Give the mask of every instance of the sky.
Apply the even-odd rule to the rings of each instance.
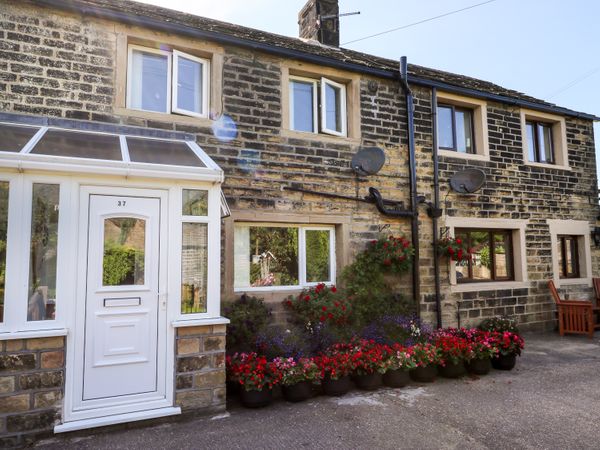
[[[600,2],[595,0],[495,0],[477,7],[401,30],[346,45],[344,43],[480,3],[486,0],[339,0],[341,13],[360,11],[360,15],[342,17],[340,25],[341,42],[343,47],[392,59],[405,55],[411,63],[483,79],[577,111],[600,115]],[[141,0],[144,2],[292,37],[298,37],[297,15],[306,0]],[[600,168],[600,123],[595,123],[597,164]]]

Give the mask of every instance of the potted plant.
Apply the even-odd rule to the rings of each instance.
[[[386,367],[385,363],[386,359],[386,346],[379,344],[372,340],[366,340],[362,339],[354,343],[354,347],[351,356],[351,363],[354,370],[354,381],[359,388],[365,390],[374,390],[381,386],[382,382],[382,374],[385,373]]]
[[[468,372],[478,375],[484,375],[490,372],[492,366],[491,360],[498,352],[497,344],[496,340],[492,337],[490,332],[477,330],[468,330],[469,333],[467,338],[470,342],[470,353],[468,357],[466,365]]]
[[[279,357],[272,360],[277,369],[281,374],[281,386],[283,395],[286,400],[292,402],[298,402],[303,401],[311,397],[312,393],[312,385],[320,381],[320,377],[321,371],[313,359],[309,358],[295,358],[291,357],[287,358]]]
[[[264,407],[271,403],[272,399],[272,388],[280,382],[281,378],[281,373],[273,362],[268,362],[266,358],[254,352],[248,353],[235,354],[226,359],[227,366],[227,370],[231,379],[237,381],[240,385],[240,399],[243,405],[250,408]]]
[[[390,347],[388,347],[387,357],[385,361],[386,370],[383,376],[383,382],[385,386],[396,388],[404,387],[409,383],[410,379],[409,371],[415,368],[416,364],[414,358],[414,350],[410,347],[406,347],[396,343]]]
[[[438,255],[448,257],[452,261],[460,262],[469,260],[472,256],[472,249],[468,248],[465,242],[459,238],[447,237],[440,240],[437,247]]]
[[[439,347],[432,343],[418,343],[412,346],[412,350],[415,366],[409,373],[411,378],[415,381],[422,382],[433,382],[437,374],[437,367],[441,360],[441,353]]]
[[[512,370],[516,363],[516,357],[520,356],[521,352],[524,347],[524,340],[517,334],[507,331],[502,333],[496,332],[492,333],[493,339],[495,339],[498,350],[498,353],[492,359],[492,365],[495,369],[502,370]]]
[[[440,375],[446,378],[457,378],[463,376],[466,372],[465,364],[470,352],[470,346],[468,340],[458,335],[457,330],[449,329],[440,332],[435,339],[435,343],[439,349],[441,356],[438,369]]]
[[[322,387],[324,394],[332,396],[339,396],[348,392],[352,386],[350,375],[352,370],[351,353],[351,345],[345,344],[335,344],[324,353],[314,358],[315,362],[319,368],[322,381]]]

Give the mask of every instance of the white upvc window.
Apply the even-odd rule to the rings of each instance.
[[[322,133],[339,136],[347,136],[347,121],[346,86],[323,77],[319,80],[309,78],[293,76],[290,80],[289,90],[290,94],[290,126],[291,130],[316,133]]]
[[[164,113],[173,113],[204,118],[208,117],[209,99],[209,70],[210,62],[206,59],[201,58],[175,50],[169,51],[148,48],[131,44],[128,49],[127,98],[127,108],[132,109]]]
[[[335,226],[312,226],[264,223],[239,223],[235,225],[234,240],[234,291],[264,291],[297,289],[316,285],[320,283],[334,284],[336,276]]]
[[[0,189],[5,193],[8,188],[8,197],[1,200],[5,203],[0,221],[0,331],[7,332],[42,330],[62,328],[64,324],[65,294],[67,264],[63,259],[70,242],[68,237],[70,233],[68,219],[65,215],[60,213],[61,207],[69,203],[70,192],[67,182],[48,176],[3,176],[0,180]]]

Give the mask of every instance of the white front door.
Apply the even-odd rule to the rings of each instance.
[[[81,204],[87,203],[87,224],[80,224],[87,227],[85,308],[83,338],[78,357],[82,371],[80,383],[76,383],[74,411],[82,411],[89,418],[156,408],[155,402],[165,400],[166,306],[160,291],[164,288],[164,258],[166,257],[165,220],[166,203],[164,196],[112,195],[84,191]]]

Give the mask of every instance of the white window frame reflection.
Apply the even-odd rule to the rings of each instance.
[[[301,132],[307,132],[309,131],[298,130],[294,128],[295,120],[295,110],[294,93],[293,84],[296,83],[312,84],[312,104],[313,126],[312,132],[317,134],[318,130],[319,115],[318,117],[318,84],[316,80],[309,78],[294,76],[290,78],[289,96],[290,94],[290,119],[291,129]]]
[[[63,178],[40,175],[31,176],[25,175],[8,176],[4,174],[0,176],[0,181],[9,181],[9,208],[7,243],[7,259],[5,285],[4,321],[0,325],[0,332],[17,332],[59,329],[64,328],[65,312],[67,307],[69,283],[65,283],[69,269],[67,254],[72,251],[70,239],[74,232],[70,227],[74,225],[69,222],[69,214],[59,214],[58,223],[56,276],[56,292],[55,319],[28,321],[30,245],[31,237],[33,184],[54,184],[59,186],[59,211],[71,203],[71,183]]]
[[[235,286],[234,280],[234,292],[238,293],[247,292],[282,291],[298,290],[323,283],[327,285],[334,285],[336,278],[336,260],[335,237],[335,226],[311,226],[285,223],[253,222],[236,222],[233,228],[244,227],[250,228],[254,227],[275,228],[289,228],[298,229],[298,285],[266,286],[253,287],[251,286]],[[311,230],[318,231],[329,231],[329,259],[330,257],[329,279],[312,282],[306,282],[306,232]],[[235,255],[234,253],[233,272],[235,281]]]
[[[195,117],[204,118],[208,118],[208,101],[210,89],[209,88],[210,83],[209,78],[209,68],[210,62],[206,59],[193,56],[173,49],[173,56],[172,69],[173,73],[171,82],[172,84],[172,112]],[[180,58],[186,59],[198,63],[202,65],[202,77],[200,91],[202,96],[201,103],[201,111],[197,112],[184,109],[179,107],[178,103],[178,94],[179,62]]]
[[[150,112],[160,114],[169,114],[173,113],[200,118],[208,118],[210,90],[210,60],[202,58],[176,50],[170,51],[150,48],[138,45],[129,45],[128,49],[126,107],[129,109]],[[153,54],[163,55],[167,57],[168,64],[167,71],[167,94],[165,111],[154,111],[132,106],[132,101],[134,82],[133,53],[135,51]],[[178,66],[179,58],[187,59],[202,64],[202,84],[200,88],[202,96],[201,112],[190,111],[180,107],[177,103],[177,94]]]
[[[346,87],[345,85],[328,79],[323,77],[321,80],[321,131],[324,133],[339,136],[347,136]],[[340,100],[340,106],[339,104],[340,111],[336,111],[339,115],[341,128],[339,131],[335,129],[327,128],[327,97],[326,93],[327,85],[339,90]]]
[[[129,45],[128,50],[127,86],[126,101],[127,108],[136,110],[153,112],[161,114],[168,114],[171,110],[171,96],[172,74],[172,59],[171,52],[158,49],[154,49],[136,45]],[[133,63],[133,52],[136,51],[143,53],[162,55],[167,57],[167,80],[166,97],[165,112],[161,111],[145,110],[140,107],[132,107],[134,82],[135,77]]]
[[[317,134],[322,133],[342,137],[347,137],[347,93],[345,84],[339,83],[324,77],[316,79],[298,76],[290,76],[288,89],[289,103],[289,127],[291,130],[303,133],[311,133],[311,131],[297,130],[294,126],[295,121],[294,104],[294,97],[293,82],[312,84],[313,88],[313,103],[312,107],[313,121],[313,128],[312,133]],[[326,86],[331,86],[339,90],[340,100],[340,109],[339,113],[342,129],[338,130],[327,128],[326,119],[327,104],[326,91]]]

